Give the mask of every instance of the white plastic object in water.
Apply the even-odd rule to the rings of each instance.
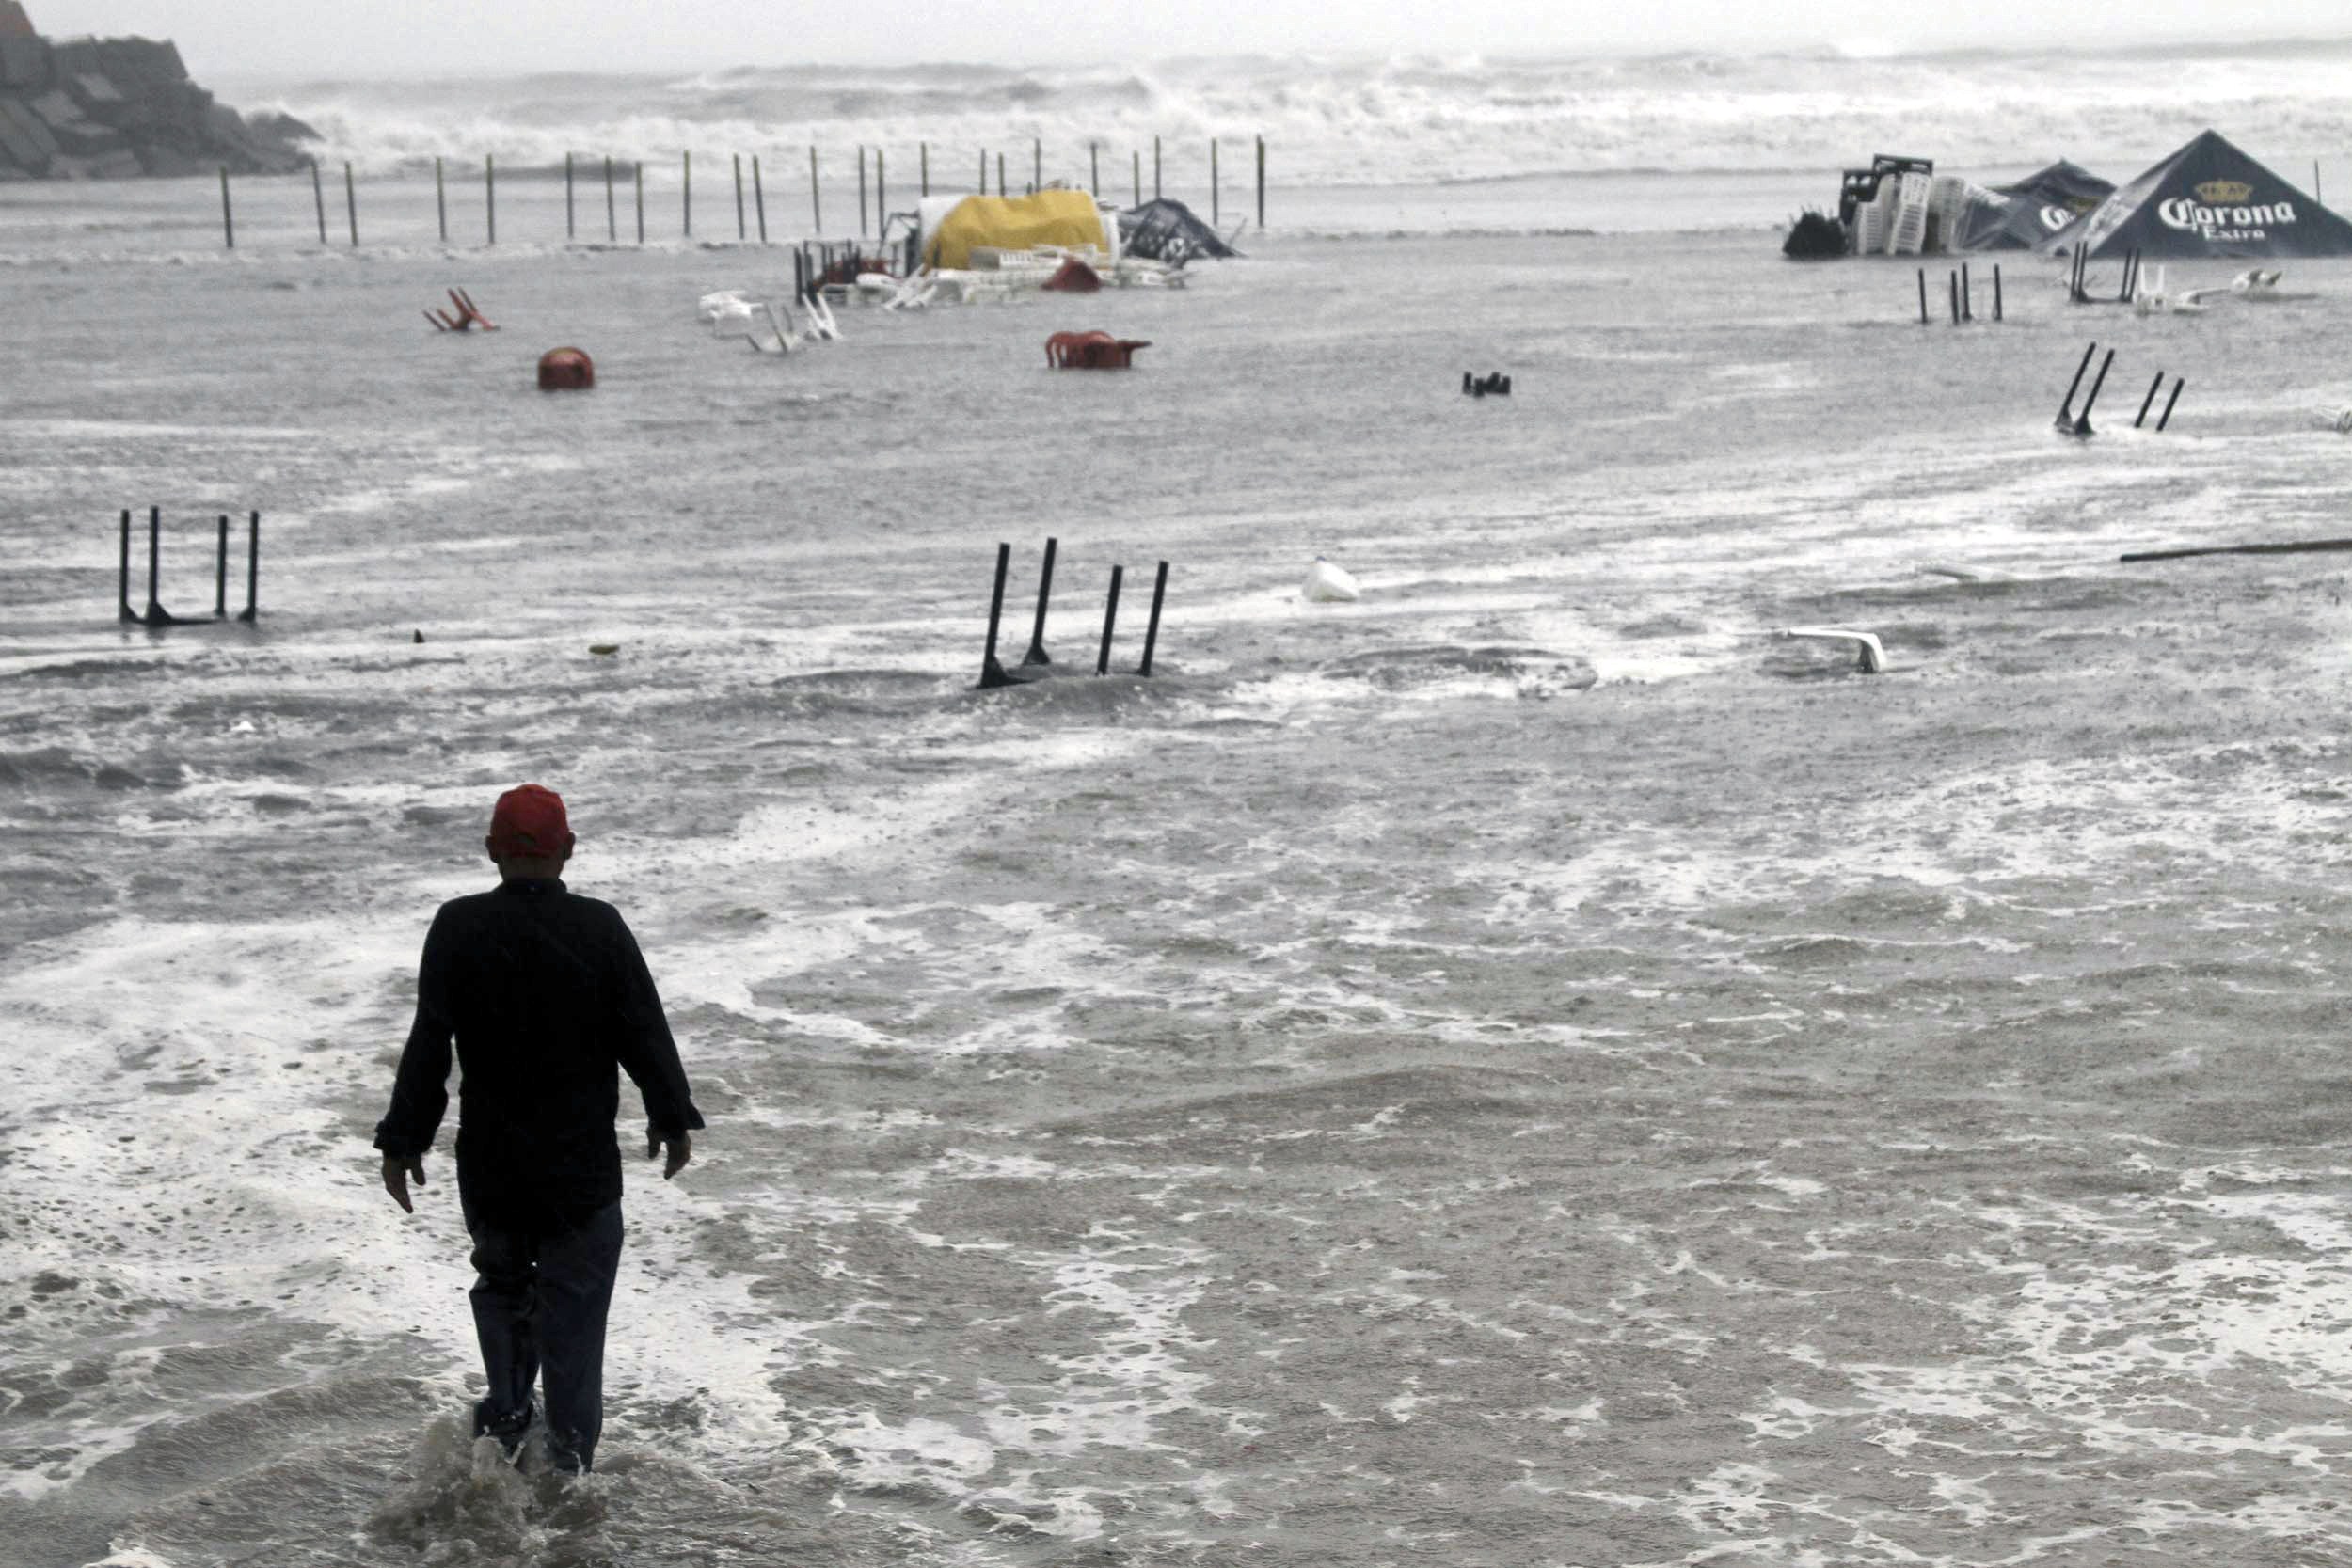
[[[1923,246],[1932,180],[1927,175],[1908,173],[1899,176],[1895,214],[1887,244],[1889,255],[1917,255]]]
[[[1784,628],[1778,635],[1784,638],[1825,640],[1846,642],[1859,648],[1858,669],[1861,673],[1876,674],[1884,673],[1886,666],[1883,646],[1877,634],[1846,628],[1820,626]]]
[[[701,297],[697,306],[697,320],[707,325],[715,325],[726,318],[748,318],[753,309],[753,303],[741,291],[730,290],[707,294]]]
[[[1360,598],[1360,587],[1353,576],[1318,555],[1309,571],[1301,587],[1301,597],[1308,602],[1355,602]]]
[[[2247,270],[2236,277],[2231,284],[2232,292],[2240,294],[2264,294],[2273,292],[2282,274],[2280,270],[2255,268]]]
[[[1882,181],[1879,190],[1871,200],[1857,207],[1855,216],[1855,253],[1862,255],[1877,255],[1886,250],[1895,198],[1895,186],[1892,181]]]

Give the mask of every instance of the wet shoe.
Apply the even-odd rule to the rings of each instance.
[[[519,1412],[501,1417],[492,1416],[489,1400],[485,1399],[475,1402],[473,1416],[473,1435],[477,1438],[486,1435],[496,1438],[505,1455],[511,1460],[517,1455],[535,1415],[535,1407],[528,1402]]]

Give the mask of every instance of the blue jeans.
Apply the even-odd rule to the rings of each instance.
[[[532,1386],[543,1378],[548,1449],[559,1469],[588,1471],[601,1430],[601,1378],[607,1318],[623,1242],[622,1212],[617,1201],[593,1213],[574,1229],[509,1229],[469,1210],[465,1216],[473,1243],[470,1260],[479,1276],[469,1293],[489,1389],[483,1414],[492,1427],[520,1426],[530,1410]]]

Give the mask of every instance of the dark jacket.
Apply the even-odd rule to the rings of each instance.
[[[389,1111],[378,1126],[373,1145],[390,1156],[416,1158],[430,1148],[446,1106],[453,1037],[461,1072],[457,1169],[467,1212],[507,1227],[568,1228],[621,1196],[621,1164],[613,1129],[619,1104],[616,1068],[627,1071],[642,1093],[651,1129],[670,1135],[703,1127],[647,967],[619,911],[551,879],[505,881],[492,892],[454,899],[438,910],[424,943],[415,1019],[401,1058]]]

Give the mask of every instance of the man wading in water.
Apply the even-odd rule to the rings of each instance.
[[[485,846],[501,879],[497,890],[451,900],[437,911],[424,943],[415,1019],[400,1061],[389,1111],[375,1132],[385,1188],[405,1212],[413,1212],[407,1182],[425,1183],[422,1163],[446,1107],[453,1037],[463,1075],[456,1154],[460,1203],[478,1277],[469,1293],[489,1391],[475,1406],[474,1430],[517,1453],[533,1416],[532,1386],[544,1371],[548,1449],[558,1469],[587,1472],[601,1428],[601,1376],[606,1322],[623,1239],[621,1159],[612,1130],[618,1107],[617,1066],[638,1085],[648,1115],[647,1158],[666,1148],[663,1178],[675,1177],[691,1159],[691,1130],[703,1128],[650,975],[630,930],[612,905],[570,893],[559,877],[575,845],[560,797],[531,784],[500,797]]]

